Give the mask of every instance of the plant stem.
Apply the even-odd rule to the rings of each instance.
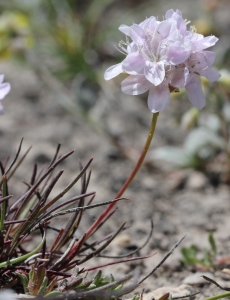
[[[117,194],[114,199],[120,198],[126,190],[134,178],[141,166],[147,153],[151,143],[155,130],[157,120],[159,113],[159,112],[153,114],[152,119],[151,125],[149,131],[149,132],[145,145],[137,163],[130,175],[125,182]],[[87,231],[85,234],[85,239],[87,239],[98,226],[111,210],[114,207],[115,203],[111,203],[111,204],[107,206],[107,207],[91,226]]]
[[[226,292],[228,293],[225,293],[218,295],[206,298],[203,300],[215,300],[228,297],[230,296],[230,292]]]
[[[1,206],[1,210],[0,225],[0,230],[3,230],[4,228],[5,215],[6,207],[6,202],[4,202],[6,201],[2,202]],[[6,188],[7,182],[6,183],[7,178],[6,180],[6,175],[3,175],[2,180],[2,198],[6,197],[6,190],[7,192]]]

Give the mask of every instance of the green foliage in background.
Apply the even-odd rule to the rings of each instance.
[[[183,247],[181,251],[182,253],[182,260],[186,265],[196,267],[201,266],[209,269],[214,267],[214,261],[217,254],[217,250],[215,241],[212,233],[209,233],[208,238],[210,249],[204,249],[201,254],[196,247],[197,246],[191,245],[189,248]]]
[[[104,68],[101,66],[108,60],[118,60],[121,54],[115,49],[114,45],[118,44],[120,38],[120,34],[117,28],[125,19],[130,21],[130,25],[133,21],[133,13],[138,11],[140,4],[138,3],[130,7],[128,3],[124,3],[123,7],[124,15],[122,16],[119,3],[114,0],[91,0],[87,1],[77,0],[36,0],[32,1],[28,0],[9,0],[0,3],[0,37],[1,41],[0,50],[0,59],[13,59],[32,67],[38,76],[49,88],[57,93],[57,99],[62,106],[77,117],[88,114],[90,110],[97,102],[101,88],[101,78]],[[149,0],[145,0],[141,5],[145,5]]]
[[[73,79],[77,74],[81,73],[90,80],[96,81],[96,68],[100,58],[95,51],[102,46],[107,28],[102,21],[102,16],[107,7],[111,4],[112,0],[90,1],[86,5],[81,1],[54,1],[50,0],[44,1],[16,1],[10,0],[5,4],[1,4],[2,12],[0,16],[0,35],[2,48],[0,54],[2,58],[10,54],[16,56],[19,54],[13,44],[20,44],[21,51],[26,55],[26,50],[33,48],[37,55],[43,59],[42,63],[50,67],[53,73],[63,79]]]

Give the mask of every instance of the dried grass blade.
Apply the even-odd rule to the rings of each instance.
[[[32,147],[33,146],[30,146],[25,153],[18,162],[12,170],[10,174],[8,176],[8,180],[12,177],[18,168],[24,160],[28,154]],[[6,174],[8,173],[10,169],[8,169],[6,173]],[[13,168],[13,165],[12,166]]]
[[[55,217],[63,215],[70,213],[74,213],[76,211],[82,211],[90,209],[97,207],[106,205],[111,203],[116,202],[123,200],[126,200],[126,198],[119,198],[114,200],[103,202],[88,206],[80,207],[73,208],[58,212],[54,214],[52,214],[43,219],[42,218],[42,222],[45,222],[50,220]]]
[[[154,227],[153,220],[151,220],[151,229],[149,234],[146,240],[143,244],[143,245],[139,247],[133,251],[123,255],[117,256],[112,256],[102,255],[98,255],[99,257],[116,259],[117,257],[118,259],[121,258],[128,257],[135,254],[145,247],[148,243],[150,240],[152,236]]]
[[[23,201],[23,202],[21,206],[22,208],[24,204],[33,194],[42,182],[55,168],[58,164],[59,164],[74,152],[75,151],[71,151],[61,157],[58,161],[49,168],[47,170],[44,175],[40,178],[36,184],[31,187],[31,189],[17,201],[17,203],[21,201]],[[18,215],[18,210],[14,217],[14,219],[16,219]],[[11,209],[15,207],[15,204],[11,206]]]
[[[71,250],[74,245],[74,244],[76,241],[75,237],[74,240],[73,238],[69,246],[62,256],[59,258],[49,270],[52,270],[56,268],[59,264],[63,262],[63,260],[67,257]]]
[[[50,252],[54,252],[56,247],[56,246],[64,233],[64,229],[62,228],[59,233],[50,249]]]
[[[13,217],[13,220],[17,219],[17,218],[19,215],[22,208],[26,202],[26,201],[30,199],[30,198],[39,186],[44,179],[53,171],[58,164],[59,164],[74,152],[74,150],[73,150],[64,155],[55,163],[49,168],[47,170],[45,173],[31,189],[17,201],[18,203],[20,199],[21,200],[23,201],[20,207],[15,213]],[[17,244],[17,236],[21,234],[21,228],[19,228],[15,234],[14,232],[14,241],[12,245],[9,246],[11,247],[7,249],[6,254],[7,256],[9,253],[9,251],[12,252]],[[8,230],[6,236],[8,237],[9,234],[11,229],[11,225]],[[12,211],[13,206],[12,204],[11,209]],[[23,229],[25,228],[23,223]]]
[[[40,211],[39,210],[46,200],[52,190],[52,189],[56,183],[63,173],[64,172],[63,170],[58,173],[47,188],[43,195],[41,199],[33,209],[31,213],[24,224],[13,234],[14,238],[17,239],[17,236],[21,235],[23,233],[25,236],[30,230],[37,222],[36,218],[40,215]],[[29,223],[29,227],[28,225]],[[23,232],[24,230],[24,234]]]
[[[65,202],[58,205],[48,211],[43,215],[41,216],[41,220],[45,219],[48,216],[55,211],[63,207],[64,206],[68,205],[74,202],[82,199],[83,198],[93,195],[95,195],[95,192],[89,192],[91,193],[83,194],[79,195],[72,198],[66,201]],[[82,208],[81,206],[80,208]]]
[[[80,253],[85,251],[89,249],[94,250],[95,250],[95,246],[98,245],[111,237],[114,233],[115,232],[112,232],[101,239],[97,241],[96,241],[91,244],[86,245],[85,248],[81,249]],[[124,225],[123,231],[129,228],[131,226],[129,225],[125,226]]]
[[[226,291],[230,291],[230,288],[228,287],[223,287],[214,280],[204,275],[202,275],[203,278],[208,281],[214,284],[219,288]]]
[[[9,195],[0,199],[0,204],[4,202],[9,200],[9,199],[13,197],[13,195]]]
[[[123,224],[122,224],[118,230],[102,245],[96,249],[96,250],[92,252],[84,258],[79,261],[78,264],[79,265],[87,261],[91,258],[95,256],[97,256],[97,254],[98,254],[108,246],[112,241],[123,229],[126,223],[125,223]]]
[[[91,158],[84,168],[82,170],[70,184],[60,193],[53,199],[48,203],[45,206],[42,211],[42,212],[46,210],[52,205],[65,195],[81,177],[84,174],[91,163],[93,159],[94,158]]]
[[[128,259],[112,262],[110,262],[105,264],[90,268],[86,269],[84,269],[84,272],[92,271],[97,269],[109,266],[118,264],[122,263],[126,263],[128,262],[141,260],[149,258],[156,254],[155,252],[154,254],[145,256],[141,256],[132,258],[126,258]]]
[[[167,259],[173,252],[184,239],[186,237],[186,233],[172,248],[164,257],[156,267],[148,274],[141,280],[139,281],[138,285],[139,285],[143,282],[150,276],[159,268],[160,268]]]
[[[23,141],[24,138],[22,137],[17,151],[15,156],[9,167],[5,173],[6,174],[9,172],[17,160],[18,157],[20,153]]]
[[[34,185],[36,179],[37,171],[37,165],[35,162],[34,166],[31,178],[30,183],[31,186]]]
[[[91,233],[89,237],[91,236],[96,232],[102,227],[104,223],[106,223],[107,220],[116,212],[118,208],[114,208],[116,209],[110,211],[105,217],[102,221],[101,219],[101,224],[100,222],[96,228],[94,228],[94,229]],[[127,198],[126,200],[128,200]]]
[[[61,240],[57,246],[56,250],[58,250],[72,238],[74,233],[78,227],[81,221],[83,213],[83,211],[76,211],[76,212],[72,214],[66,226],[65,230],[66,234],[64,236],[63,234],[63,239]],[[81,180],[81,194],[85,194],[87,192],[87,188],[89,183],[89,177],[87,182],[86,177],[86,172],[82,175]],[[78,207],[81,207],[85,205],[85,198],[81,198],[78,204]],[[81,171],[83,170],[83,166],[81,162],[79,162],[80,170]],[[94,194],[91,198],[91,199],[95,197],[96,194]]]
[[[66,259],[63,261],[61,261],[61,266],[60,264],[58,270],[60,270],[66,269],[67,264],[76,256],[83,244],[85,239],[85,235],[83,235],[77,242],[74,246],[70,253],[68,253],[68,256],[64,258]],[[55,268],[57,268],[53,266],[49,269],[51,270]]]
[[[50,163],[49,167],[48,168],[52,166],[56,160],[61,147],[61,144],[58,144],[56,150],[55,154],[51,162]]]
[[[5,217],[7,202],[5,201],[4,200],[1,204],[0,221],[0,230],[1,232],[4,228],[4,223],[5,219],[6,215]],[[4,198],[8,196],[7,182],[6,175],[3,175],[2,180],[2,195]]]

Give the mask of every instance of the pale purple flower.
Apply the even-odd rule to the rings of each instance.
[[[213,81],[217,80],[221,76],[218,72],[211,68],[216,55],[212,52],[204,50],[214,45],[218,39],[214,36],[205,37],[196,33],[193,27],[188,31],[186,21],[182,17],[182,13],[178,10],[168,10],[165,16],[165,20],[160,22],[155,17],[151,17],[139,24],[133,24],[132,26],[122,25],[118,28],[126,35],[126,42],[120,42],[119,48],[127,56],[122,62],[107,69],[104,76],[107,81],[122,73],[130,75],[121,83],[122,91],[127,94],[134,95],[141,94],[149,90],[148,103],[149,109],[153,112],[163,111],[168,106],[170,99],[170,93],[179,89],[185,87],[188,93],[189,99],[194,105],[200,109],[206,104],[202,90],[200,76],[205,76],[208,80]]]
[[[4,75],[0,75],[0,99],[1,101],[9,92],[11,87],[9,83],[5,82],[6,83],[3,83],[4,77]],[[0,115],[4,114],[4,109],[2,104],[0,100],[0,102]]]
[[[209,81],[214,82],[220,77],[220,73],[211,67],[214,61],[215,57],[215,53],[211,51],[202,51],[198,52],[192,53],[188,59],[185,63],[185,87],[188,94],[189,99],[193,105],[200,109],[204,107],[205,103],[205,99],[202,91],[200,75],[206,77]]]

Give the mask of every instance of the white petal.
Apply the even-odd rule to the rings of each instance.
[[[182,35],[184,35],[186,32],[186,24],[183,18],[182,19],[182,15],[178,14],[178,13],[177,11],[174,15],[174,17],[177,22],[177,27]],[[181,13],[180,10],[179,12]]]
[[[167,108],[168,105],[170,100],[170,92],[167,83],[163,83],[157,86],[152,86],[149,93],[148,102],[148,106],[151,111],[153,113],[161,111]]]
[[[184,87],[185,83],[185,72],[183,68],[178,68],[180,67],[176,68],[172,71],[172,73],[171,82],[170,82],[172,86],[179,88]]]
[[[204,70],[200,71],[200,75],[204,76],[205,77],[211,82],[213,82],[217,80],[221,77],[221,74],[216,70],[210,67],[211,68],[208,68]]]
[[[215,45],[218,40],[219,39],[214,36],[207,36],[209,37],[204,37],[204,38],[197,41],[196,46],[197,50],[202,50],[210,47],[214,45]]]
[[[214,63],[215,57],[216,56],[215,52],[211,51],[203,51],[204,55],[204,58],[208,66],[210,66]]]
[[[181,11],[177,9],[176,12],[176,13],[182,17],[182,12]]]
[[[126,78],[126,79],[122,81],[121,86],[122,91],[127,94],[132,95],[136,95],[141,94],[145,92],[150,88],[151,84],[144,76],[138,75],[131,75]]]
[[[193,105],[199,109],[201,109],[204,107],[206,102],[202,89],[200,76],[194,74],[191,80],[185,87],[188,94],[189,99]]]
[[[157,25],[157,21],[155,17],[151,16],[153,17],[151,17],[145,20],[141,23],[138,25],[141,26],[144,30],[146,32],[154,32],[155,29]]]
[[[134,53],[134,52],[138,52],[139,50],[137,45],[133,42],[129,44],[128,43],[127,50],[127,54]]]
[[[146,61],[146,65],[144,71],[145,77],[152,83],[156,86],[160,84],[161,84],[165,77],[165,71],[164,64],[162,61],[158,62],[154,62]]]
[[[139,45],[143,45],[146,39],[147,38],[145,33],[141,26],[137,25],[138,24],[133,24],[130,28],[130,37],[131,37],[135,44]]]
[[[135,52],[127,55],[127,56],[122,63],[122,69],[127,73],[131,75],[143,75],[144,71],[145,63],[145,61],[142,56],[139,52]]]
[[[167,53],[167,57],[168,61],[169,61],[173,64],[177,65],[182,63],[186,60],[187,60],[190,54],[190,49],[186,47],[181,43],[180,42],[176,42],[169,46]]]
[[[129,35],[130,27],[131,26],[124,25],[120,25],[120,27],[118,29],[126,35],[129,36],[130,34]]]
[[[166,20],[167,19],[171,18],[174,12],[174,11],[175,10],[171,9],[167,11],[165,15]]]
[[[105,72],[104,74],[104,78],[105,80],[109,80],[115,77],[124,71],[122,69],[122,64],[120,63],[118,64],[117,64],[108,68]]]
[[[162,21],[157,27],[157,32],[160,33],[161,37],[164,39],[168,37],[170,33],[171,29],[171,28],[174,24],[173,23],[166,20],[167,21]]]
[[[2,100],[9,92],[11,88],[11,85],[8,83],[4,83],[0,84],[0,100]]]

